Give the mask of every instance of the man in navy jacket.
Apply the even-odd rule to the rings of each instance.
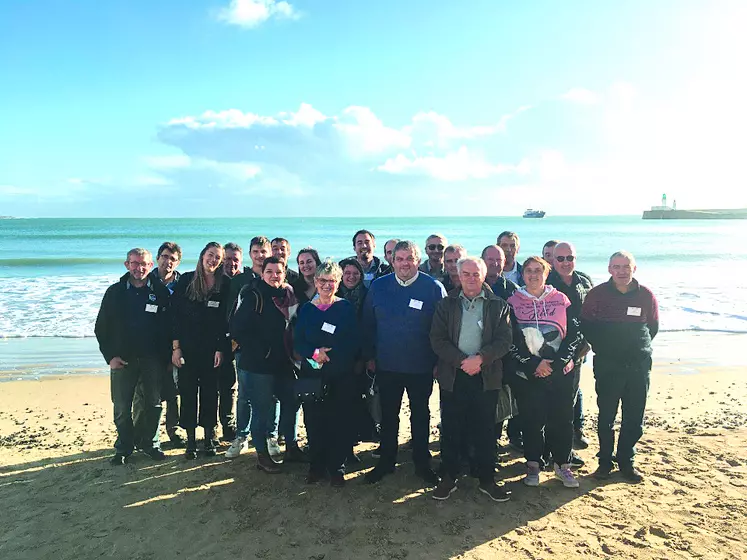
[[[430,485],[438,485],[438,478],[431,467],[431,456],[428,448],[430,415],[429,400],[433,385],[433,374],[437,359],[431,347],[429,338],[432,320],[436,304],[447,295],[442,284],[426,274],[419,272],[420,250],[413,241],[399,241],[395,247],[393,263],[394,273],[377,279],[372,283],[363,308],[364,355],[370,370],[374,370],[379,388],[382,412],[381,429],[381,457],[376,467],[365,476],[368,483],[376,483],[395,469],[398,445],[399,415],[403,394],[406,389],[410,403],[413,456],[417,474]]]

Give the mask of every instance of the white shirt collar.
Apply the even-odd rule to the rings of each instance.
[[[397,282],[400,286],[407,287],[413,284],[417,279],[419,275],[419,271],[416,271],[416,274],[410,279],[406,281],[401,280],[395,273],[395,278]]]

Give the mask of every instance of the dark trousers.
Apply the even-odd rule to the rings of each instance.
[[[185,364],[179,369],[178,382],[181,399],[180,424],[184,429],[193,430],[199,425],[208,432],[214,429],[218,421],[218,380],[219,370],[213,367],[215,354],[214,350],[196,349],[191,350],[183,349]]]
[[[129,455],[133,452],[135,444],[147,447],[158,447],[158,434],[161,411],[160,382],[164,364],[162,360],[145,358],[135,359],[131,358],[123,369],[110,371],[111,397],[114,407],[114,421],[118,436],[114,446],[118,454]],[[141,412],[138,416],[136,423],[133,419],[133,400],[139,384],[141,388]]]
[[[416,468],[430,468],[431,455],[428,447],[430,432],[430,419],[429,400],[433,386],[433,380],[431,372],[419,374],[403,373],[380,371],[375,375],[379,387],[381,406],[381,455],[378,465],[383,468],[390,469],[395,468],[398,448],[399,416],[404,393],[406,389],[410,405],[413,458]]]
[[[546,447],[556,464],[560,465],[568,463],[572,446],[573,434],[573,406],[574,400],[573,377],[570,373],[566,375],[553,374],[550,378],[526,380],[518,378],[515,384],[517,403],[520,411],[525,457],[527,461],[542,463],[543,452]]]
[[[168,435],[171,435],[179,423],[179,410],[178,391],[174,380],[173,367],[170,363],[161,372],[160,388],[161,394],[161,401],[166,404],[165,413],[165,424]],[[137,385],[133,401],[133,420],[136,427],[141,420],[141,416],[145,413],[144,404],[147,400],[144,394],[146,389],[141,380]],[[158,437],[154,442],[154,447],[158,447]]]
[[[583,362],[579,362],[569,374],[575,376],[573,381],[575,398],[574,402],[573,421],[574,430],[582,430],[584,422],[583,405],[583,394],[580,388],[581,370]]]
[[[471,376],[459,370],[456,375],[453,391],[440,390],[441,416],[441,455],[447,475],[453,480],[457,479],[460,469],[463,450],[472,449],[473,459],[481,483],[493,482],[494,478],[495,422],[496,407],[498,400],[498,390],[484,391],[481,375]]]
[[[309,443],[310,471],[319,474],[345,474],[345,461],[350,452],[351,442],[355,428],[352,415],[352,406],[355,393],[355,381],[350,375],[326,381],[323,395],[319,399],[303,401],[304,420]]]
[[[615,439],[613,427],[620,403],[622,403],[622,420],[617,449],[617,460],[622,466],[632,465],[636,445],[643,433],[643,420],[650,381],[651,357],[636,365],[624,365],[601,363],[595,356],[594,367],[595,382],[599,412],[598,433],[600,448],[599,456],[601,464],[611,464],[613,455]]]
[[[218,377],[219,393],[219,418],[225,434],[226,429],[236,430],[236,415],[235,411],[236,407],[237,389],[237,376],[232,355],[226,355],[226,361],[221,365]]]

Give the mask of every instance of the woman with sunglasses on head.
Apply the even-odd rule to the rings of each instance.
[[[513,344],[510,351],[515,367],[515,378],[512,383],[520,412],[525,457],[527,462],[524,484],[528,486],[538,486],[545,447],[551,452],[556,477],[567,487],[578,487],[578,482],[570,470],[570,459],[573,436],[573,404],[574,398],[573,361],[581,341],[579,320],[574,316],[569,299],[555,288],[545,284],[551,267],[542,257],[535,256],[527,258],[521,267],[525,286],[518,289],[507,300],[511,307],[512,323],[514,329]]]
[[[351,404],[355,391],[354,364],[359,351],[359,328],[355,308],[350,302],[335,295],[342,279],[342,270],[338,264],[326,260],[315,271],[315,283],[318,293],[313,299],[300,308],[294,332],[294,350],[303,358],[299,378],[299,392],[302,396],[310,453],[310,466],[306,483],[316,483],[329,474],[331,486],[340,487],[344,485],[345,463],[351,449],[352,431]]]
[[[216,455],[215,428],[218,422],[218,373],[224,357],[230,350],[230,341],[227,336],[226,309],[230,280],[222,274],[220,266],[224,257],[223,247],[218,242],[210,242],[201,251],[195,271],[183,273],[172,294],[173,319],[172,364],[179,369],[178,385],[181,398],[180,425],[187,431],[186,459],[197,458],[196,429],[198,425],[204,429],[204,451],[207,456]]]

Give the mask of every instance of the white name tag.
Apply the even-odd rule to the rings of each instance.
[[[477,323],[479,327],[482,331],[483,327],[483,322],[482,320],[478,320],[479,321]]]
[[[332,334],[334,334],[336,327],[337,326],[324,322],[321,328],[322,331]]]
[[[151,313],[157,313],[158,311],[158,305],[154,304],[146,304],[145,307],[145,311]]]
[[[411,299],[409,305],[410,308],[413,308],[418,310],[422,310],[423,304],[423,302],[419,300],[413,299]]]
[[[642,310],[640,307],[628,307],[627,310],[627,315],[630,316],[641,316]]]
[[[220,306],[220,302],[218,301],[213,301],[211,300],[207,302],[207,306],[210,308],[217,308]]]

